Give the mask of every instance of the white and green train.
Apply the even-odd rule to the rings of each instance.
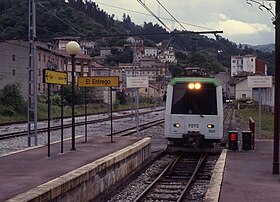
[[[199,150],[203,150],[203,148],[213,148],[214,145],[222,140],[223,136],[223,109],[222,90],[222,86],[215,78],[197,77],[184,77],[180,78],[174,78],[168,85],[167,90],[165,118],[165,136],[168,140],[169,146],[179,148],[194,148]]]

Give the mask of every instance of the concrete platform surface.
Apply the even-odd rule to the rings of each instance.
[[[234,151],[228,150],[226,159],[219,200],[221,202],[280,202],[280,174],[272,174],[273,150],[273,140],[258,140],[254,151]]]
[[[64,153],[60,154],[60,143],[52,144],[50,148],[51,154],[48,158],[48,153],[47,146],[43,146],[27,150],[10,155],[2,156],[0,158],[0,201],[4,201],[12,197],[29,190],[58,177],[107,155],[126,147],[140,140],[142,138],[130,137],[114,137],[114,141],[112,144],[110,137],[103,137],[97,136],[88,138],[88,143],[83,143],[84,138],[76,138],[76,150],[71,150],[71,141],[64,142]]]

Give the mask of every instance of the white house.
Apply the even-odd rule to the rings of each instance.
[[[248,82],[247,77],[242,77],[244,78],[241,78],[234,83],[235,85],[234,84],[235,98],[238,99],[252,99],[252,88],[250,87],[248,87]]]
[[[176,57],[175,56],[175,52],[172,47],[169,47],[169,49],[164,51],[164,52],[158,55],[158,60],[163,63],[167,63],[165,62],[172,63],[177,63]]]
[[[101,47],[100,50],[100,56],[102,57],[106,57],[110,55],[111,55],[111,47]]]
[[[267,62],[256,58],[256,56],[252,55],[246,55],[242,56],[238,55],[240,56],[231,56],[231,76],[236,76],[242,73],[243,72],[251,73],[253,74],[258,72],[263,74],[266,75],[267,75]]]
[[[144,56],[157,56],[159,52],[159,49],[155,47],[144,47]]]
[[[126,39],[126,41],[132,44],[144,45],[143,44],[143,39],[139,37],[130,37]]]

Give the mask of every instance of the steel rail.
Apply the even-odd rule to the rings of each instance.
[[[26,136],[28,132],[27,130],[21,130],[23,131],[19,131],[10,133],[0,134],[0,140],[1,140],[18,137],[22,136]],[[109,121],[110,119],[110,117],[105,117],[107,118],[103,118],[92,120],[87,121],[87,124],[93,124],[105,121]],[[113,116],[113,120],[117,120],[119,119],[131,117],[131,114],[127,114],[125,115],[121,115]],[[38,128],[37,131],[39,133],[47,132],[49,128],[45,127],[41,127],[43,128]],[[85,125],[85,121],[80,121],[75,123],[75,127]],[[161,111],[164,109],[160,109],[156,110],[143,112],[140,113],[140,115],[146,114],[157,111]],[[53,126],[50,128],[52,131],[61,129],[61,125],[56,125],[58,126]],[[62,127],[64,128],[68,128],[72,127],[72,126],[71,122],[70,124],[66,124]]]
[[[183,199],[186,193],[190,187],[191,183],[194,179],[196,175],[197,174],[199,169],[206,158],[207,156],[207,154],[204,154],[200,156],[199,160],[195,169],[191,177],[186,185],[186,187],[185,187],[177,201],[178,202],[184,201],[183,200]]]
[[[175,166],[183,156],[182,154],[179,154],[170,162],[157,178],[133,201],[135,202],[144,201],[145,197],[159,184],[160,180],[164,178],[165,176],[170,175],[170,174]],[[192,171],[192,175],[188,180],[187,178],[188,182],[185,184],[185,188],[184,188],[176,201],[179,202],[181,202],[183,199],[186,193],[189,189],[199,169],[206,158],[207,156],[207,154],[202,154],[196,164],[196,166],[193,172]]]

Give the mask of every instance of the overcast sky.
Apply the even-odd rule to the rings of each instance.
[[[214,30],[223,31],[222,36],[238,44],[241,43],[243,44],[258,45],[270,43],[274,43],[274,26],[272,23],[272,14],[266,10],[261,11],[257,4],[252,3],[252,6],[246,3],[246,0],[158,0],[187,30],[194,31],[212,31]],[[151,22],[160,24],[155,17],[149,16],[150,15],[142,5],[136,0],[101,0],[95,1],[103,11],[104,10],[109,14],[116,14],[115,20],[116,19],[122,20],[123,13],[128,14],[133,22],[139,25],[143,25],[143,22]],[[152,11],[172,30],[175,28],[182,29],[180,25],[172,21],[172,17],[157,3],[157,0],[140,0]],[[275,4],[272,0],[272,13],[274,13]]]

